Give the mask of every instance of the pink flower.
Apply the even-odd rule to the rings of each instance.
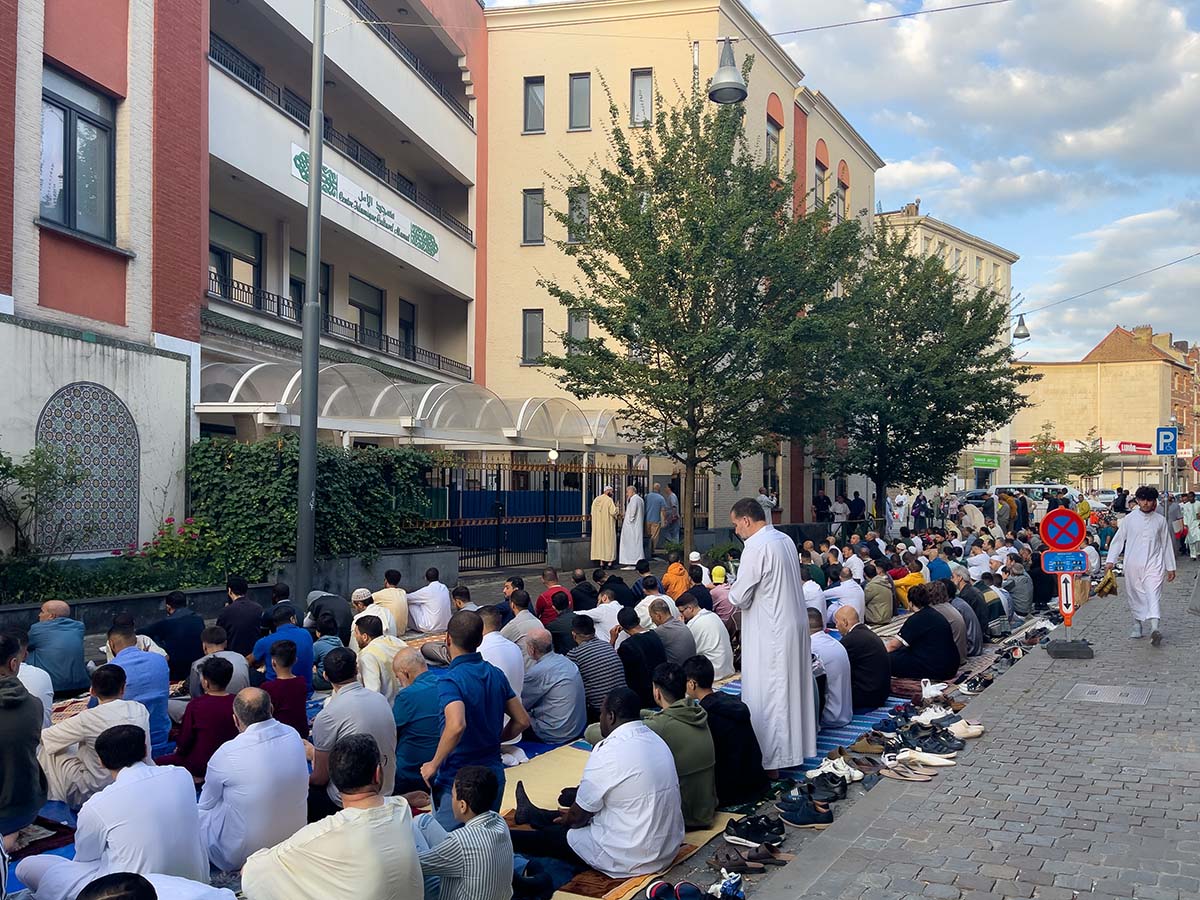
[[[142,547],[148,547],[150,546],[150,542],[143,542]]]
[[[168,517],[164,520],[166,524],[172,524],[176,521],[174,517]]]
[[[183,527],[180,527],[177,532],[178,535],[184,535],[187,531],[187,529]]]
[[[193,524],[194,523],[194,519],[190,517],[184,520],[184,524],[189,525]]]
[[[152,546],[156,546],[155,547],[159,546],[160,542],[157,540],[156,540],[152,542]]]
[[[121,550],[113,550],[112,552],[111,550],[111,555],[115,556],[119,556],[123,555],[123,551]]]
[[[135,543],[131,543],[128,545],[128,549],[133,550],[137,548],[137,544]]]
[[[140,557],[146,557],[147,555],[146,551],[142,551],[137,555]]]

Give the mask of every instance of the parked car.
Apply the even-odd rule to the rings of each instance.
[[[1098,505],[1109,510],[1117,495],[1117,491],[1113,489],[1098,489],[1092,493],[1090,500],[1094,505]]]
[[[1005,490],[1011,493],[1019,490],[1024,492],[1029,499],[1032,507],[1031,514],[1034,522],[1039,522],[1048,510],[1047,495],[1050,491],[1056,492],[1066,489],[1073,505],[1077,505],[1084,496],[1081,492],[1067,485],[1043,483],[997,485],[991,490]]]
[[[955,495],[959,500],[960,504],[967,503],[982,508],[985,499],[989,492],[987,489],[975,489],[956,492]]]

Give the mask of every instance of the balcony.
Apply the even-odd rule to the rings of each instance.
[[[365,148],[351,137],[341,133],[326,122],[324,128],[324,143],[352,161],[364,171],[399,194],[466,241],[473,242],[473,232],[467,225],[448,212],[401,173],[388,168],[382,159]],[[212,62],[262,99],[307,130],[311,108],[294,92],[273,82],[264,75],[260,66],[213,32],[210,36],[209,58]]]
[[[412,363],[468,381],[473,377],[471,367],[443,355],[360,326],[343,318],[327,314],[322,317],[322,334],[397,359]],[[209,272],[209,296],[270,317],[285,320],[298,326],[302,321],[301,308],[289,297],[279,295]]]

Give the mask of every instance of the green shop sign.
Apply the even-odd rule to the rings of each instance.
[[[1001,464],[1001,460],[999,455],[989,454],[978,454],[973,454],[972,460],[972,464],[974,468],[995,469],[999,469]]]
[[[348,177],[323,165],[321,180],[322,193],[326,196],[382,229],[405,241],[421,252],[436,260],[439,256],[439,245],[434,235],[356,184]],[[310,159],[307,151],[292,143],[291,174],[307,184],[309,179]]]

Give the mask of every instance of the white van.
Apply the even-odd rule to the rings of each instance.
[[[1024,484],[997,485],[988,489],[994,492],[1002,490],[1012,493],[1019,490],[1025,493],[1031,504],[1031,516],[1034,521],[1039,521],[1048,510],[1047,495],[1050,491],[1057,492],[1066,489],[1073,505],[1077,505],[1084,495],[1076,489],[1064,484],[1038,483]]]

